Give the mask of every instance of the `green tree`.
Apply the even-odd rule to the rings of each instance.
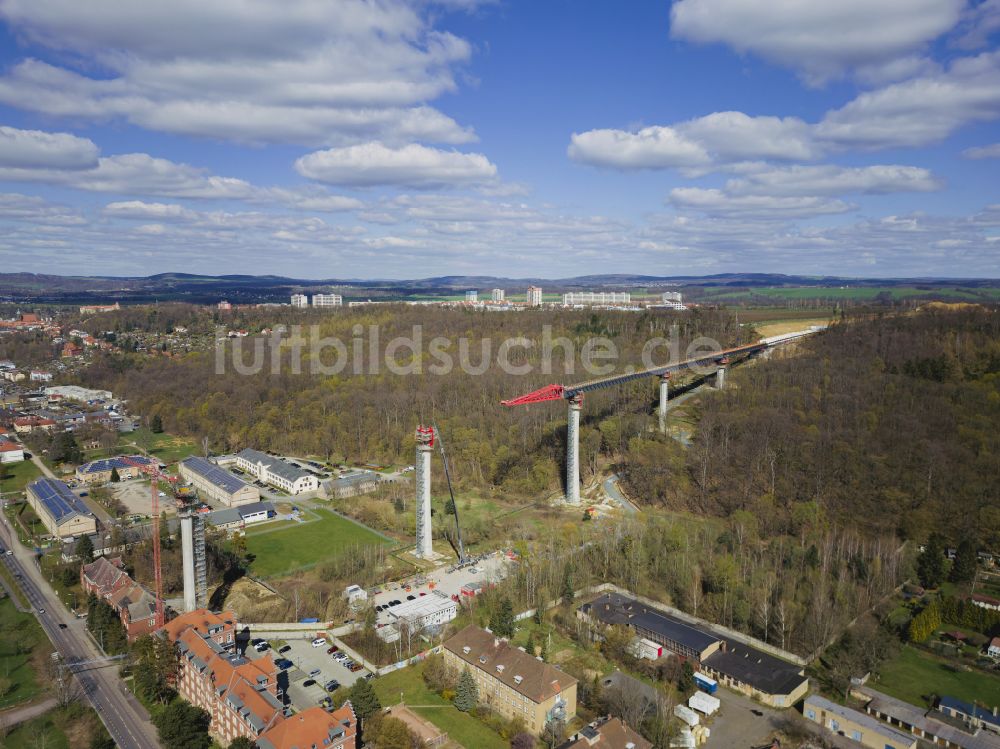
[[[568,563],[564,570],[562,585],[560,595],[563,602],[568,606],[572,605],[575,595],[573,576],[571,567]]]
[[[526,642],[525,649],[528,654],[533,657],[537,654],[535,652],[536,646],[533,632],[529,631],[528,638]]]
[[[944,579],[944,539],[939,533],[932,533],[917,560],[917,573],[922,585],[928,588],[937,588]]]
[[[202,709],[181,700],[175,700],[161,712],[153,717],[153,722],[157,729],[161,743],[168,749],[207,749],[213,744],[208,732],[210,721],[210,715]]]
[[[478,703],[478,691],[476,683],[469,668],[466,666],[463,670],[458,682],[454,702],[455,707],[462,712],[467,712],[473,709]]]
[[[83,535],[77,542],[75,548],[76,554],[83,564],[87,564],[93,561],[94,557],[94,548],[93,543],[89,535]]]
[[[250,738],[244,736],[240,736],[236,738],[228,745],[228,749],[257,749],[257,744]]]
[[[379,720],[375,733],[375,743],[378,749],[410,749],[416,745],[414,735],[403,721],[390,715]]]
[[[506,597],[502,599],[499,609],[494,614],[490,621],[490,628],[497,636],[509,639],[513,637],[516,630],[516,622],[514,616],[513,607],[509,598]]]
[[[971,582],[974,578],[976,574],[977,562],[977,555],[975,547],[970,540],[966,538],[961,541],[957,547],[956,556],[950,574],[950,580],[958,584]]]
[[[362,722],[379,711],[381,708],[381,704],[369,680],[363,679],[358,679],[350,689],[349,693],[349,697],[358,719]]]
[[[164,431],[163,427],[162,418],[159,414],[155,414],[150,421],[150,431],[154,433],[161,433]]]
[[[112,483],[116,483],[120,482],[120,475],[118,472],[116,467],[113,467],[110,476],[110,480]]]
[[[540,657],[543,662],[548,662],[548,643],[549,637],[547,636],[542,638]]]
[[[60,572],[60,579],[63,586],[68,588],[73,586],[77,582],[79,581],[79,573],[71,566],[65,566]]]
[[[536,740],[534,736],[526,731],[522,731],[511,738],[510,745],[510,749],[535,749],[536,744]]]
[[[678,674],[677,687],[679,692],[685,695],[693,691],[695,687],[694,676],[694,670],[690,662],[685,660],[682,664],[679,676]]]
[[[82,459],[82,453],[72,432],[60,432],[53,436],[50,448],[49,456],[54,462],[79,463]]]

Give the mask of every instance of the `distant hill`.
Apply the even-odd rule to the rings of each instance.
[[[871,279],[755,273],[734,273],[703,276],[658,276],[634,274],[600,274],[551,279],[535,277],[513,278],[456,275],[404,280],[361,279],[305,279],[268,275],[233,274],[216,276],[171,272],[142,277],[79,276],[21,273],[0,274],[0,301],[45,304],[77,304],[116,299],[123,304],[162,301],[183,301],[202,304],[228,299],[234,303],[287,302],[290,294],[335,288],[348,299],[401,299],[452,295],[471,289],[505,288],[509,293],[521,293],[529,285],[542,286],[547,294],[580,289],[625,288],[654,290],[679,287],[692,297],[722,301],[741,296],[754,298],[782,289],[832,289],[853,288],[906,289],[905,295],[955,288],[969,290],[968,299],[981,296],[971,290],[1000,289],[1000,279],[903,278]],[[825,297],[819,290],[815,297]]]

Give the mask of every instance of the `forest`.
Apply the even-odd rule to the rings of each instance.
[[[507,410],[500,401],[554,382],[576,382],[590,378],[580,365],[584,342],[598,336],[611,340],[618,349],[618,367],[640,364],[642,348],[650,338],[669,338],[674,324],[682,350],[699,335],[717,340],[722,347],[747,342],[754,335],[728,312],[711,310],[682,314],[659,311],[642,313],[573,311],[496,313],[398,305],[295,316],[284,310],[249,310],[226,321],[229,327],[260,331],[266,326],[317,323],[321,337],[336,337],[350,346],[357,325],[366,332],[375,325],[383,342],[411,334],[420,325],[425,347],[437,335],[452,341],[449,351],[458,361],[458,339],[467,338],[470,364],[480,366],[484,345],[491,347],[493,365],[476,375],[456,366],[449,374],[399,375],[382,368],[378,374],[354,375],[350,368],[335,376],[312,375],[306,362],[300,375],[292,372],[289,350],[284,350],[282,371],[272,373],[270,365],[258,374],[239,374],[231,364],[233,349],[226,350],[226,373],[216,374],[216,352],[200,352],[169,360],[119,353],[103,355],[82,373],[84,384],[108,388],[129,401],[131,409],[147,418],[159,415],[167,432],[209,438],[212,451],[225,452],[248,446],[364,463],[412,462],[413,431],[418,424],[436,423],[448,437],[449,452],[460,484],[497,488],[510,495],[534,497],[542,492],[559,490],[564,457],[565,407],[557,403]],[[582,456],[592,476],[602,453],[623,450],[630,435],[644,431],[653,406],[655,386],[645,383],[634,387],[598,393],[588,398]],[[534,372],[523,375],[509,374],[494,364],[501,341],[521,336],[537,341],[534,349],[511,348],[511,365],[531,364]],[[544,374],[542,356],[543,326],[551,326],[550,339],[566,338],[574,356],[569,358],[563,345],[552,345],[551,374]],[[122,317],[122,328],[143,324],[136,311],[101,315],[101,325],[109,328]],[[599,433],[596,425],[614,414],[613,423]],[[252,351],[253,341],[245,338],[244,352]],[[564,375],[566,363],[573,363],[573,373]],[[413,363],[400,353],[398,362]]]
[[[731,390],[699,401],[698,428],[691,449],[684,452],[666,441],[640,437],[631,442],[620,471],[631,495],[674,509],[723,516],[745,510],[758,518],[764,535],[799,533],[805,524],[855,526],[871,534],[891,533],[923,542],[932,531],[940,531],[953,546],[966,537],[982,548],[1000,549],[1000,434],[1000,318],[995,309],[972,306],[950,307],[931,305],[916,313],[859,315],[773,360],[736,371]]]

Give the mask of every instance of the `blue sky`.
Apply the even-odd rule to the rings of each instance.
[[[554,277],[590,273],[706,274],[736,271],[878,276],[1000,277],[1000,0],[790,0],[762,11],[755,0],[480,2],[476,0],[170,0],[123,5],[113,0],[0,0],[0,270],[137,276],[159,272],[272,273],[301,277],[408,278],[451,273]]]

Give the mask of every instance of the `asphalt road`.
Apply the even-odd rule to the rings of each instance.
[[[152,749],[160,746],[155,728],[150,722],[148,714],[118,677],[118,662],[86,663],[97,660],[103,660],[103,656],[87,634],[83,620],[78,620],[68,613],[46,582],[33,557],[32,553],[21,546],[3,518],[0,528],[0,538],[5,549],[14,549],[14,555],[1,554],[0,559],[11,571],[44,630],[65,663],[74,674],[88,702],[97,712],[120,749]]]

